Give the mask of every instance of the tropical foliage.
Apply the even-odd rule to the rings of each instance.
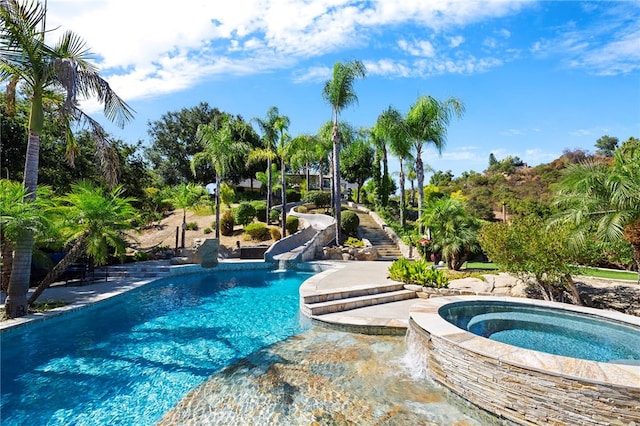
[[[389,276],[392,280],[399,281],[408,284],[415,284],[427,287],[444,288],[448,287],[448,279],[445,274],[424,260],[411,261],[405,258],[400,258],[392,263],[388,270]]]

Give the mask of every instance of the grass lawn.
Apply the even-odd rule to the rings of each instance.
[[[613,279],[634,280],[634,281],[638,279],[638,274],[634,272],[605,270],[594,268],[585,267],[580,269],[579,273],[583,275],[592,277],[601,278]]]

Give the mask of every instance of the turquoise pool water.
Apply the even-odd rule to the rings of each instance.
[[[298,315],[299,303],[298,289],[301,283],[313,274],[298,272],[274,272],[258,270],[182,276],[159,280],[122,296],[76,312],[0,334],[1,354],[1,425],[147,425],[154,424],[192,389],[221,369],[257,350],[296,334],[308,327]]]
[[[552,354],[600,362],[625,363],[640,364],[640,328],[599,317],[551,308],[506,302],[484,301],[455,303],[441,307],[439,313],[445,319],[458,327],[480,336],[511,345]]]

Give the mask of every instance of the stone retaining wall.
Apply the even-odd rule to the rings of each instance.
[[[524,425],[640,425],[640,385],[636,366],[591,361],[557,356],[510,346],[479,337],[453,326],[439,316],[437,307],[453,301],[473,299],[461,297],[449,297],[420,302],[412,306],[409,331],[427,362],[430,377],[471,402],[497,415]],[[619,313],[606,313],[615,317]]]

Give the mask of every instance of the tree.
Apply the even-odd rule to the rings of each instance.
[[[426,204],[419,223],[430,230],[431,237],[430,248],[433,253],[441,253],[449,268],[455,270],[460,270],[463,264],[474,254],[480,251],[477,235],[480,225],[480,221],[467,213],[464,201],[458,198],[447,197],[445,198],[434,198]]]
[[[1,289],[7,294],[11,275],[13,259],[13,251],[15,242],[19,240],[20,236],[23,232],[28,231],[34,234],[41,233],[47,226],[47,219],[44,211],[48,204],[47,197],[43,197],[42,192],[49,192],[47,188],[42,186],[38,189],[42,194],[33,202],[25,201],[27,194],[23,184],[5,179],[0,179],[0,239],[2,262]]]
[[[399,171],[400,203],[400,223],[403,228],[406,222],[405,215],[406,205],[405,182],[405,172],[404,161],[412,157],[411,152],[411,145],[408,130],[404,119],[398,110],[390,106],[390,107],[378,116],[374,129],[374,132],[381,138],[386,140],[392,154],[398,157],[400,165]]]
[[[205,188],[190,182],[191,183],[182,183],[174,187],[170,192],[170,196],[166,201],[172,204],[175,209],[181,209],[183,212],[183,219],[181,229],[181,247],[185,248],[186,216],[187,209],[195,207],[201,204],[203,200],[207,197]]]
[[[619,140],[617,137],[613,137],[605,135],[597,139],[595,146],[597,149],[596,154],[601,155],[607,157],[612,157],[615,151],[618,147]]]
[[[81,38],[73,32],[66,31],[55,46],[51,47],[44,43],[46,10],[40,2],[27,2],[23,4],[16,0],[5,0],[0,5],[0,81],[9,81],[10,98],[14,97],[18,82],[26,86],[24,92],[30,95],[29,133],[23,178],[26,191],[26,201],[33,201],[36,197],[40,143],[40,134],[43,128],[44,118],[43,101],[51,94],[54,99],[61,89],[65,96],[64,101],[59,103],[58,110],[68,135],[72,136],[69,126],[72,121],[88,124],[93,130],[97,143],[97,157],[109,184],[114,185],[117,177],[113,151],[105,137],[105,133],[101,126],[78,108],[76,96],[79,94],[86,98],[95,98],[104,105],[104,115],[121,127],[133,117],[133,112],[125,102],[117,96],[90,61],[92,55]],[[16,243],[14,250],[14,260],[6,305],[7,316],[11,318],[25,315],[27,311],[27,295],[29,284],[34,237],[32,232],[25,232]],[[73,161],[75,144],[71,136],[68,141],[68,159]]]
[[[571,223],[577,227],[571,238],[578,246],[583,246],[587,238],[586,234],[594,228],[597,236],[604,241],[614,241],[624,238],[631,244],[640,282],[640,140],[632,138],[615,151],[613,157],[613,164],[593,159],[579,164],[574,164],[567,167],[559,184],[554,205],[561,210],[553,221],[563,223]]]
[[[371,145],[375,148],[374,169],[372,173],[372,176],[375,181],[377,204],[384,206],[388,206],[389,196],[391,195],[390,186],[390,178],[388,164],[388,140],[385,138],[380,136],[376,131],[376,127],[374,126],[369,133]],[[380,170],[380,161],[382,163],[382,167]]]
[[[316,167],[319,171],[321,168],[320,163],[321,157],[319,154],[318,144],[319,142],[317,137],[313,135],[303,134],[297,136],[291,140],[291,145],[292,143],[290,160],[292,168],[297,169],[303,168],[305,172],[306,187],[305,189],[306,193],[310,191],[310,171],[312,167]]]
[[[582,304],[576,287],[571,277],[577,270],[575,263],[575,251],[570,246],[569,242],[570,228],[566,226],[554,225],[550,227],[545,224],[543,220],[535,216],[527,216],[505,222],[489,223],[483,224],[478,235],[478,239],[483,250],[491,261],[495,262],[501,269],[513,274],[529,285],[537,288],[544,300],[556,300],[564,298],[564,290],[568,289],[570,293],[568,297],[576,304]]]
[[[85,253],[92,258],[96,265],[105,264],[108,257],[109,248],[113,248],[115,256],[124,256],[127,244],[127,236],[125,231],[131,228],[131,222],[137,213],[131,202],[135,200],[130,197],[123,197],[123,186],[117,186],[107,192],[103,188],[96,186],[88,181],[82,181],[72,186],[72,192],[57,200],[60,204],[52,209],[56,217],[61,219],[61,225],[62,235],[67,236],[66,243],[72,245],[65,257],[45,276],[29,299],[28,304],[33,304],[45,289],[71,265],[79,259]]]
[[[374,151],[370,144],[361,139],[349,145],[342,151],[341,172],[347,180],[357,184],[357,193],[356,202],[360,204],[360,195],[361,189],[365,181],[371,177],[372,171],[371,165],[374,160]]]
[[[290,142],[291,138],[287,132],[290,122],[289,117],[282,115],[274,122],[274,127],[278,140],[277,153],[280,158],[281,166],[281,198],[282,202],[281,223],[281,235],[286,237],[286,191],[287,187],[286,182],[286,161],[291,155],[291,150],[292,146]]]
[[[351,61],[346,63],[336,62],[334,65],[332,78],[325,83],[322,94],[324,99],[332,106],[333,116],[332,142],[333,172],[333,205],[335,220],[335,236],[336,244],[340,245],[342,241],[340,217],[341,213],[341,203],[340,154],[340,137],[338,125],[339,115],[340,111],[353,104],[357,103],[358,99],[353,87],[356,79],[366,77],[366,69],[361,61]]]
[[[211,166],[215,172],[216,190],[216,225],[215,234],[216,238],[220,238],[220,190],[221,182],[236,165],[243,164],[251,148],[251,147],[243,138],[250,134],[250,126],[243,126],[244,131],[240,135],[240,139],[235,139],[234,130],[229,114],[225,114],[219,126],[214,123],[202,124],[198,127],[196,137],[199,142],[203,144],[204,150],[195,154],[191,160],[192,170],[195,175],[196,167],[201,164],[207,164]]]
[[[430,96],[422,96],[412,105],[405,119],[409,135],[413,142],[414,154],[416,163],[418,198],[418,210],[419,218],[422,213],[423,201],[423,196],[422,191],[424,184],[424,165],[422,159],[422,150],[424,143],[431,143],[440,154],[446,145],[446,137],[447,127],[453,116],[461,117],[464,112],[464,104],[458,98],[450,98],[441,102]]]
[[[273,190],[272,163],[277,157],[278,127],[284,118],[281,116],[277,107],[273,106],[268,109],[265,119],[254,118],[260,129],[263,134],[262,139],[262,148],[253,149],[249,155],[249,163],[266,160],[267,164],[266,170],[267,176],[267,212],[270,212],[273,202],[272,198]],[[267,224],[269,224],[270,218],[267,214]]]

